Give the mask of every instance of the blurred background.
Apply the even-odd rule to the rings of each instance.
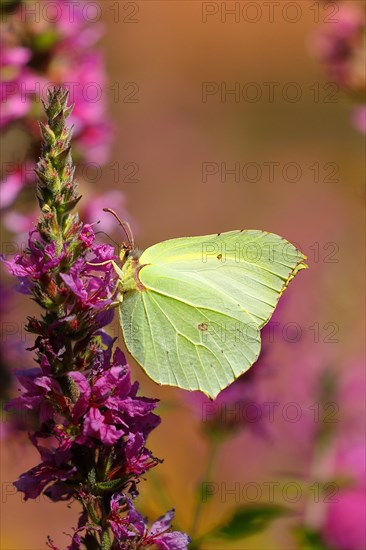
[[[176,389],[158,387],[128,358],[144,395],[160,398],[161,426],[150,436],[150,449],[165,462],[148,474],[139,498],[140,511],[155,518],[174,505],[177,509],[175,526],[200,538],[235,516],[235,509],[265,504],[261,515],[238,522],[245,527],[201,541],[201,549],[291,550],[298,548],[361,550],[365,547],[364,522],[365,461],[363,448],[364,428],[364,204],[365,142],[353,110],[364,81],[357,64],[356,93],[350,93],[324,65],[324,44],[318,36],[334,32],[341,2],[252,2],[148,1],[129,2],[104,0],[98,4],[86,1],[84,42],[74,47],[94,48],[105,68],[83,67],[81,79],[74,68],[70,82],[84,82],[81,102],[90,103],[83,118],[83,129],[77,134],[76,155],[80,160],[78,177],[83,195],[82,213],[90,224],[102,220],[99,227],[119,243],[123,237],[113,219],[104,218],[102,207],[111,207],[132,224],[139,249],[169,238],[213,233],[236,229],[261,229],[281,235],[298,246],[308,257],[309,268],[293,280],[263,336],[263,353],[248,375],[215,403]],[[8,413],[3,413],[1,447],[1,546],[4,550],[41,549],[48,532],[65,547],[70,539],[63,533],[74,525],[79,506],[49,503],[45,497],[25,504],[10,483],[39,460],[25,433],[11,426]],[[9,124],[3,124],[2,168],[5,172],[2,253],[11,254],[22,248],[32,210],[36,208],[33,181],[12,194],[15,173],[21,174],[31,147],[23,125]],[[2,364],[5,400],[16,390],[6,376],[12,367],[32,366],[31,337],[22,331],[22,324],[35,307],[14,290],[14,282],[2,272]],[[53,16],[42,7],[48,2],[32,2],[41,6],[32,29],[45,28],[52,43]],[[68,60],[65,56],[51,71],[54,81],[63,80]],[[353,5],[362,22],[363,2],[345,2]],[[22,116],[38,116],[34,104]],[[9,45],[11,31],[2,25]],[[67,21],[57,32],[68,33]],[[70,49],[70,64],[77,53]]]

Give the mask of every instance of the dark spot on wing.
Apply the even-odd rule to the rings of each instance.
[[[222,254],[221,253],[217,255],[217,259],[220,260],[222,259]]]
[[[202,323],[198,325],[198,329],[201,331],[207,331],[208,329],[208,325],[206,323]]]

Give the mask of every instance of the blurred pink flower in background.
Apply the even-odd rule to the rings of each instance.
[[[100,231],[107,233],[113,233],[117,227],[115,218],[109,213],[103,211],[103,208],[112,208],[117,212],[122,215],[123,219],[129,221],[129,217],[126,212],[125,197],[123,193],[117,189],[113,189],[101,194],[87,197],[84,203],[82,211],[83,217],[87,223],[93,224],[97,223],[99,224],[95,228],[96,235]],[[121,234],[120,242],[125,238],[124,234]]]
[[[365,379],[365,372],[363,359],[351,361],[341,377],[339,387],[340,423],[337,435],[333,477],[340,488],[334,499],[328,503],[323,533],[326,542],[336,550],[364,550],[366,546],[366,459],[365,436],[365,401],[364,397]]]
[[[307,438],[307,460],[311,484],[322,484],[324,493],[322,498],[310,499],[305,521],[305,531],[310,530],[322,544],[319,548],[325,548],[333,550],[363,550],[366,546],[366,449],[364,444],[365,436],[365,405],[364,398],[365,374],[362,360],[348,361],[347,368],[324,368],[318,375],[318,392],[311,391],[321,406],[319,410],[319,421],[313,424],[316,428],[312,438]],[[300,434],[304,434],[303,425],[298,426]]]
[[[337,13],[337,21],[325,24],[320,31],[313,35],[311,46],[313,50],[325,65],[328,76],[342,86],[351,88],[358,87],[362,88],[365,84],[364,69],[361,63],[364,58],[363,45],[363,37],[365,22],[365,14],[362,6],[348,1],[339,3],[339,10]]]
[[[353,125],[356,129],[362,133],[366,133],[366,105],[362,105],[362,106],[355,108],[352,115],[352,121]]]
[[[31,106],[30,101],[23,97],[18,93],[26,71],[25,67],[32,57],[32,52],[27,48],[19,46],[12,47],[6,44],[6,36],[0,41],[0,72],[1,76],[0,87],[0,99],[1,103],[0,118],[0,129],[14,120],[18,119],[26,115]]]
[[[68,53],[54,60],[54,66],[50,67],[51,73],[55,71],[58,81],[65,82],[70,90],[70,100],[75,106],[70,118],[70,123],[74,125],[73,139],[77,146],[78,152],[83,160],[103,165],[108,161],[112,135],[112,127],[106,115],[106,80],[103,59],[99,52],[86,50],[79,56],[72,59]]]
[[[3,17],[0,27],[2,35],[0,63],[1,77],[0,93],[1,110],[0,126],[4,132],[12,125],[18,124],[22,131],[26,131],[33,143],[28,152],[27,162],[34,168],[40,144],[37,120],[41,111],[40,99],[45,97],[46,91],[50,84],[63,85],[70,90],[70,100],[76,103],[72,118],[74,126],[74,155],[81,162],[91,162],[103,165],[108,160],[113,130],[107,114],[106,80],[103,58],[95,48],[95,42],[101,37],[103,29],[100,23],[94,23],[88,7],[88,19],[86,20],[84,11],[85,1],[73,3],[71,11],[69,2],[62,0],[50,2],[46,0],[45,5],[47,17],[26,17],[39,3],[31,1],[26,5],[22,2],[10,13]],[[21,176],[22,172],[21,167],[13,173],[7,173],[1,185],[1,208],[7,208],[11,206],[26,183],[34,183],[34,177],[26,178]]]
[[[347,94],[353,103],[364,103],[366,88],[366,52],[365,48],[366,20],[365,5],[359,2],[354,2],[347,0],[337,4],[338,9],[335,21],[328,22],[323,25],[320,31],[312,35],[310,43],[310,48],[314,55],[318,57],[324,65],[328,78],[338,84]],[[366,105],[362,105],[354,110],[352,117],[353,126],[362,133],[366,132],[365,113]]]
[[[202,393],[196,392],[187,395],[186,399],[192,406],[196,415],[199,415],[202,425],[203,431],[211,438],[225,439],[233,435],[243,429],[249,429],[256,433],[264,433],[263,418],[262,408],[259,397],[258,384],[259,371],[261,370],[260,360],[247,372],[243,374],[228,387],[222,391],[214,401],[203,395]]]
[[[112,190],[99,194],[95,194],[88,189],[88,193],[83,200],[83,204],[80,207],[81,214],[86,223],[93,224],[99,224],[94,227],[96,235],[102,232],[109,234],[113,234],[117,227],[116,221],[110,214],[103,211],[104,207],[112,207],[125,220],[129,221],[130,217],[126,211],[125,198],[124,194],[120,191],[116,190]],[[37,214],[36,207],[32,211],[25,213],[21,213],[11,209],[4,213],[3,218],[3,226],[10,232],[17,228],[16,240],[20,245],[26,242],[28,233],[34,226]],[[120,241],[122,243],[122,235]]]
[[[10,174],[4,179],[0,183],[1,208],[6,208],[13,203],[24,184],[25,180],[23,172],[21,169],[19,169]]]
[[[334,500],[328,504],[324,529],[324,539],[334,550],[364,550],[366,546],[366,487],[365,464],[366,457],[364,440],[352,440],[345,438],[340,443],[336,459],[335,476],[345,481],[345,487],[341,487]]]
[[[191,407],[194,414],[200,418],[203,431],[209,438],[223,440],[231,437],[241,430],[246,429],[258,435],[268,437],[266,419],[268,410],[263,405],[266,401],[263,381],[275,370],[271,366],[268,354],[268,347],[263,342],[261,353],[257,362],[246,372],[240,376],[229,386],[219,393],[215,400],[210,399],[200,392],[191,392],[184,395],[185,400]],[[272,328],[269,322],[262,331],[262,338],[266,339],[266,335]]]

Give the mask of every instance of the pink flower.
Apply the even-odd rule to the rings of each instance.
[[[351,85],[355,78],[355,69],[354,60],[359,58],[359,51],[363,49],[363,35],[365,23],[365,14],[362,8],[354,4],[348,2],[344,2],[339,4],[339,10],[337,14],[337,22],[330,24],[325,24],[322,28],[313,38],[312,48],[321,60],[325,63],[326,69],[330,77],[335,80],[341,85],[347,87]]]
[[[83,432],[85,436],[94,437],[98,439],[104,444],[110,446],[117,442],[118,440],[124,433],[122,430],[118,430],[113,424],[107,424],[105,415],[101,413],[99,409],[92,407],[88,412],[85,417],[84,422],[84,427]]]
[[[85,224],[82,229],[80,233],[79,238],[83,243],[86,248],[90,248],[94,242],[95,240],[95,236],[93,231],[91,225],[87,224]]]
[[[314,53],[323,63],[328,76],[346,91],[352,101],[358,103],[363,100],[366,88],[366,70],[365,47],[366,13],[361,3],[346,1],[340,2],[335,21],[325,23],[319,32],[313,35],[310,46]],[[361,106],[355,109],[352,118],[353,126],[362,133],[366,132],[365,107]]]
[[[109,521],[116,539],[117,547],[120,550],[126,550],[133,547],[140,548],[150,548],[155,547],[160,550],[187,550],[190,539],[185,533],[171,530],[171,523],[174,518],[174,509],[171,510],[157,520],[149,529],[147,524],[147,520],[134,508],[132,501],[121,494],[115,494],[111,497],[111,515]],[[128,510],[128,514],[123,516],[119,513],[125,510],[126,506]]]
[[[362,133],[366,133],[366,105],[361,105],[363,106],[356,107],[353,112],[352,119],[353,125],[358,131]]]
[[[7,21],[1,27],[2,35],[0,61],[1,82],[0,87],[0,128],[4,128],[15,121],[24,123],[22,127],[30,136],[33,141],[38,141],[38,127],[35,119],[39,111],[41,97],[45,100],[45,92],[50,82],[63,85],[70,90],[71,101],[75,101],[75,107],[72,117],[72,122],[75,126],[74,147],[80,161],[104,164],[108,159],[113,130],[107,114],[106,80],[103,57],[93,46],[102,34],[102,26],[96,23],[90,24],[93,8],[98,18],[98,4],[87,6],[88,17],[85,17],[85,2],[74,2],[72,6],[67,0],[59,0],[52,2],[47,0],[43,3],[47,16],[35,21],[23,13],[24,3],[19,3],[7,17]],[[2,208],[9,207],[17,196],[22,187],[20,179],[9,177],[9,181],[4,184]],[[31,155],[27,162],[34,167],[37,159],[32,157],[35,147],[30,147]],[[43,49],[40,55],[40,44]]]
[[[32,52],[27,48],[19,46],[9,46],[3,38],[0,44],[0,72],[1,76],[0,87],[0,100],[1,104],[0,115],[0,129],[14,120],[21,118],[27,114],[31,106],[29,101],[20,94],[22,78],[25,73],[25,67],[32,56]]]
[[[336,461],[336,472],[337,478],[348,480],[349,485],[340,489],[333,502],[329,503],[324,528],[324,536],[325,540],[330,546],[336,550],[363,550],[366,546],[366,490],[365,467],[365,447],[363,441],[350,441],[344,440],[338,454]]]
[[[262,406],[263,394],[262,380],[273,371],[267,359],[268,348],[263,340],[263,348],[257,362],[246,372],[238,378],[228,387],[219,393],[215,400],[211,400],[199,392],[192,392],[185,397],[186,401],[191,405],[195,413],[199,415],[202,422],[202,428],[208,437],[224,439],[231,436],[243,429],[248,429],[259,435],[268,436],[265,420],[267,409]],[[271,332],[271,321],[262,330],[262,340]]]
[[[0,182],[0,207],[1,209],[9,207],[14,201],[23,187],[24,185],[24,180],[23,175],[21,169],[8,175],[5,179]]]
[[[0,49],[0,67],[4,67],[14,65],[21,67],[25,65],[32,57],[32,53],[29,48],[21,47],[6,48],[4,44]]]
[[[23,492],[25,496],[25,500],[29,499],[35,499],[43,492],[54,501],[68,499],[71,497],[72,489],[67,487],[64,482],[71,478],[76,473],[76,468],[70,465],[69,462],[71,455],[69,451],[64,452],[59,449],[54,451],[38,445],[36,437],[30,437],[33,443],[39,451],[43,461],[38,465],[20,476],[19,480],[14,483],[18,490]]]

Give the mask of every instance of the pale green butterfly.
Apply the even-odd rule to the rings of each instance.
[[[123,336],[128,350],[152,380],[160,384],[172,385],[189,390],[199,390],[212,398],[250,368],[258,358],[261,345],[260,330],[270,319],[278,301],[290,281],[301,269],[306,268],[306,257],[291,244],[275,234],[253,230],[242,230],[198,237],[177,238],[158,243],[140,254],[135,250],[131,230],[126,222],[121,222],[113,210],[105,209],[115,215],[127,234],[129,243],[122,246],[120,267],[113,261],[119,280],[120,294],[119,313]]]

